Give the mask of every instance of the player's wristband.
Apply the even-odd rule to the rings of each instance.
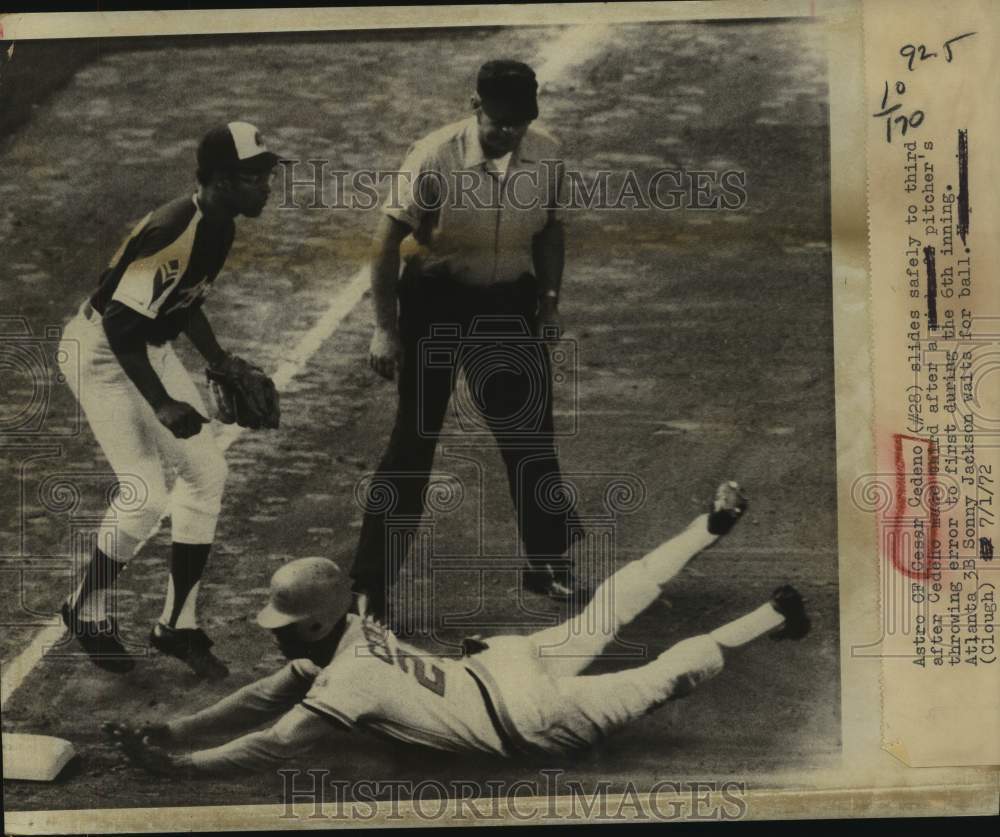
[[[558,302],[559,296],[558,292],[553,289],[548,289],[541,294],[541,299],[548,299],[554,302]]]

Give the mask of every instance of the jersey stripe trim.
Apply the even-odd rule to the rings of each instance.
[[[475,659],[469,659],[466,663],[466,669],[476,681],[482,693],[491,722],[496,717],[497,726],[496,730],[505,748],[509,747],[512,752],[530,757],[551,756],[549,752],[527,740],[518,730],[507,709],[498,685],[488,670]]]
[[[338,727],[353,730],[354,724],[347,716],[328,707],[321,707],[303,700],[298,704],[306,709]]]
[[[189,266],[198,226],[203,214],[196,200],[192,199],[195,210],[185,229],[174,240],[152,255],[135,260],[127,266],[119,279],[111,299],[150,319],[155,319],[163,306],[183,280]]]
[[[477,675],[470,668],[466,668],[466,672],[472,677],[480,692],[489,718],[496,734],[507,756],[515,755],[518,751],[517,747],[508,735],[494,705],[487,688]]]

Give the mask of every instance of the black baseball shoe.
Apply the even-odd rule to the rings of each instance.
[[[81,620],[67,602],[62,605],[61,617],[71,636],[75,638],[87,653],[91,661],[101,669],[118,674],[126,674],[135,668],[135,659],[125,648],[119,636],[117,622],[112,616],[97,622]]]
[[[748,501],[739,484],[733,481],[725,481],[717,489],[709,509],[708,532],[715,535],[725,535],[730,531],[743,514],[748,506]]]
[[[811,626],[809,618],[806,613],[802,596],[792,585],[783,585],[775,590],[771,599],[771,603],[775,610],[785,618],[785,624],[777,631],[770,635],[771,639],[780,640],[785,639],[798,640],[804,637],[809,633]]]
[[[161,653],[177,658],[186,664],[200,677],[211,680],[223,679],[229,675],[229,668],[210,651],[213,643],[201,628],[187,629],[172,628],[157,622],[150,634],[150,642]]]

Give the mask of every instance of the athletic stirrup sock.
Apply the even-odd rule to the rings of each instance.
[[[189,544],[173,542],[169,578],[166,599],[160,621],[171,628],[197,628],[196,606],[200,580],[207,562],[212,544]]]

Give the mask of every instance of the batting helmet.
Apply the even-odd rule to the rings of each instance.
[[[312,618],[326,619],[335,616],[339,619],[349,606],[351,595],[347,579],[336,563],[324,557],[308,557],[292,561],[278,569],[272,576],[268,603],[257,615],[258,624],[267,629],[274,629]]]

